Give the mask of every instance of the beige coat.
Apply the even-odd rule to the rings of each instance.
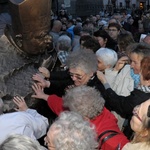
[[[146,145],[146,143],[144,142],[140,142],[142,143],[128,143],[121,149],[124,150],[150,150],[150,145]]]

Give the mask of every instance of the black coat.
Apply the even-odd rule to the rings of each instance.
[[[115,93],[111,88],[108,88],[106,91],[107,96],[106,101],[107,99],[107,104],[111,109],[112,110],[116,111],[119,114],[124,117],[128,117],[127,118],[132,115],[133,108],[137,105],[138,105],[147,100],[150,98],[150,93],[146,93],[137,89],[134,89],[134,91],[132,91],[130,95],[126,97],[124,96],[120,96]]]

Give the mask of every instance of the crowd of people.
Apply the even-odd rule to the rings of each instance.
[[[94,150],[98,149],[105,150],[133,150],[137,149],[142,150],[150,150],[150,37],[149,33],[150,29],[150,16],[150,12],[144,13],[137,17],[135,14],[126,14],[125,11],[119,14],[117,13],[110,16],[92,15],[84,19],[79,17],[75,18],[71,18],[67,15],[67,11],[64,9],[59,12],[58,16],[53,16],[51,22],[51,27],[48,34],[52,37],[53,50],[56,51],[57,57],[53,71],[45,67],[39,67],[37,73],[32,74],[32,78],[33,84],[30,85],[33,93],[31,97],[41,101],[45,101],[48,107],[44,109],[50,109],[56,115],[52,122],[40,112],[27,106],[25,99],[20,95],[13,97],[13,101],[16,106],[15,112],[4,113],[5,104],[3,99],[0,99],[0,150],[47,150]],[[145,37],[141,38],[144,33]],[[35,44],[37,48],[39,46]]]

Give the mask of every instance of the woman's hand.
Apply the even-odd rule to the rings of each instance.
[[[100,71],[97,71],[97,75],[98,79],[104,84],[108,82],[107,81],[104,74]]]
[[[37,74],[33,75],[32,79],[35,81],[37,81],[37,84],[43,88],[49,87],[50,85],[50,81],[45,80],[40,74]]]
[[[14,109],[17,111],[25,111],[29,108],[28,107],[25,101],[22,97],[16,96],[13,98],[13,102],[19,107]]]
[[[114,68],[114,71],[118,71],[124,67],[124,65],[129,63],[129,58],[126,56],[124,56],[120,58],[117,62]]]
[[[35,94],[31,96],[34,98],[41,99],[43,99],[47,101],[49,95],[48,95],[43,92],[43,88],[37,84],[35,82],[33,86],[32,84],[32,89],[34,90]]]
[[[50,73],[48,69],[44,67],[39,67],[39,69],[38,69],[41,74],[46,78],[49,79],[50,77]]]

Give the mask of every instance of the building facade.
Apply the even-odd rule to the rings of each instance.
[[[55,2],[55,6],[53,8],[58,11],[61,7],[61,4],[65,4],[68,11],[72,16],[79,16],[81,17],[86,16],[99,14],[100,10],[101,11],[107,10],[109,12],[121,12],[121,10],[127,10],[127,13],[131,13],[132,10],[138,9],[145,10],[149,10],[150,6],[150,0],[52,0]]]

